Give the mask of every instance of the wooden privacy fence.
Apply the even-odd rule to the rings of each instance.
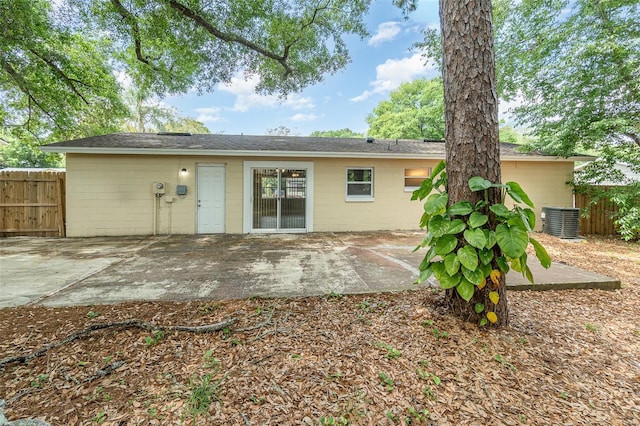
[[[580,232],[582,234],[613,235],[619,233],[611,217],[612,213],[619,211],[614,203],[607,199],[601,199],[598,203],[588,208],[589,216],[585,217],[581,214],[579,226]],[[582,209],[589,205],[591,198],[589,195],[581,194],[575,194],[575,207]]]
[[[15,236],[65,236],[65,172],[52,170],[42,171],[32,171],[0,170],[0,237]]]

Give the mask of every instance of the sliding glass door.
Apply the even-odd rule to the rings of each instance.
[[[252,206],[252,229],[266,231],[305,231],[307,227],[306,203],[307,199],[307,169],[271,168],[251,168]]]

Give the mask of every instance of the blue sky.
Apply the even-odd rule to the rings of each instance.
[[[427,26],[439,26],[438,0],[420,0],[418,9],[405,20],[400,10],[391,4],[391,0],[374,1],[366,20],[370,36],[362,41],[359,37],[348,37],[347,41],[352,61],[347,67],[333,75],[326,76],[324,81],[279,101],[276,96],[261,96],[254,93],[255,82],[237,78],[228,86],[219,86],[215,92],[198,95],[194,93],[164,98],[164,103],[176,108],[180,115],[195,118],[204,123],[212,133],[263,135],[270,129],[282,126],[288,127],[294,134],[305,136],[315,130],[332,130],[346,128],[359,132],[367,132],[366,117],[380,101],[388,98],[389,93],[402,83],[422,77],[432,78],[440,73],[430,65],[426,65],[419,52],[409,50],[412,44],[423,39],[422,32]]]

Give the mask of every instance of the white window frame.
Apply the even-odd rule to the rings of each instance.
[[[422,178],[427,179],[430,175],[432,171],[431,167],[416,167],[412,168],[404,168],[404,192],[412,192],[420,188],[420,186],[407,185],[407,179],[411,179]],[[421,170],[419,169],[426,170],[426,175],[422,176],[408,175],[406,171],[413,170]]]
[[[373,167],[347,167],[345,171],[345,197],[346,201],[351,202],[369,202],[374,201],[374,180],[375,180]],[[371,179],[370,181],[359,181],[349,182],[349,170],[366,170],[370,171]],[[369,195],[349,195],[349,184],[371,184],[371,190]]]

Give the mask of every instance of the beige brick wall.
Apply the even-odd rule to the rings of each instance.
[[[410,200],[412,192],[405,192],[404,183],[404,168],[419,168],[434,167],[438,161],[416,160],[317,159],[315,163],[314,214],[314,231],[353,231],[418,229],[420,216],[423,210],[420,202]],[[346,195],[346,169],[351,167],[372,167],[374,171],[374,201],[348,201]]]
[[[573,175],[573,162],[550,161],[546,162],[510,162],[502,163],[502,182],[517,181],[535,205],[536,219],[536,230],[540,231],[542,227],[541,213],[542,207],[573,207],[573,194],[566,182],[571,180]]]
[[[119,155],[93,155],[67,154],[67,236],[132,235],[149,235],[154,233],[154,208],[157,208],[158,234],[192,234],[196,232],[196,164],[225,164],[227,175],[226,203],[227,233],[240,233],[242,229],[242,216],[234,212],[234,208],[242,209],[242,161],[237,159],[206,157]],[[152,192],[152,182],[165,182],[166,194],[157,200]],[[188,191],[187,196],[176,196],[176,185],[187,185]],[[186,176],[179,173],[182,168],[187,168]],[[167,203],[172,197],[175,202]]]
[[[241,158],[213,157],[67,154],[67,235],[72,236],[129,235],[148,235],[154,232],[153,219],[156,200],[152,192],[152,183],[157,181],[166,183],[167,191],[157,202],[158,234],[192,234],[196,232],[196,164],[224,164],[226,168],[226,233],[243,233],[243,162]],[[355,231],[417,229],[422,209],[420,201],[410,201],[411,193],[404,190],[404,169],[434,167],[438,161],[416,160],[287,158],[286,161],[314,161],[313,209],[314,231]],[[563,183],[571,178],[573,162],[516,162],[504,161],[503,166],[503,181],[515,180],[519,182],[535,203],[538,217],[542,206],[572,207],[571,189]],[[374,167],[374,201],[356,202],[346,200],[346,167]],[[175,196],[177,184],[188,185],[187,196]],[[251,158],[251,161],[272,161],[272,158]],[[182,167],[187,169],[187,175],[179,174]],[[165,202],[171,198],[175,199],[173,203]]]

